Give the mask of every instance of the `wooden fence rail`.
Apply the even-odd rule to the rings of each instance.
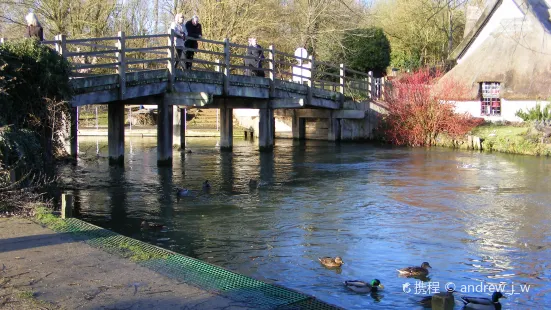
[[[173,83],[175,75],[175,57],[174,34],[172,30],[165,34],[142,35],[125,36],[124,32],[119,32],[117,36],[109,37],[74,39],[67,39],[65,35],[57,35],[54,40],[43,41],[42,44],[52,45],[58,53],[66,57],[73,65],[73,73],[75,78],[109,74],[115,74],[119,75],[120,94],[124,97],[125,88],[123,82],[127,72],[167,69],[169,83]],[[275,46],[271,45],[269,47],[260,49],[268,56],[263,60],[264,66],[257,69],[266,73],[266,78],[273,80],[277,79],[295,81],[306,84],[311,87],[317,87],[338,92],[347,96],[377,99],[383,99],[385,80],[374,78],[371,72],[367,73],[347,68],[342,64],[337,64],[315,61],[313,57],[299,57],[276,50]],[[247,68],[244,64],[244,60],[254,58],[245,54],[248,46],[230,42],[230,40],[218,41],[201,38],[189,38],[202,43],[199,49],[184,49],[180,63],[191,62],[195,69],[221,72],[225,75],[244,73]],[[191,60],[185,58],[185,51],[195,51],[195,58]],[[7,40],[0,37],[0,44],[4,44]]]

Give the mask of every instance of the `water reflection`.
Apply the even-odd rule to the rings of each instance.
[[[76,184],[84,219],[127,235],[201,259],[262,280],[270,281],[314,295],[329,302],[351,309],[364,309],[373,306],[383,309],[416,308],[420,296],[402,293],[402,285],[408,282],[414,285],[417,279],[399,278],[396,269],[429,261],[433,269],[424,282],[453,282],[459,285],[486,283],[527,283],[534,288],[529,293],[516,295],[503,302],[505,308],[541,308],[550,302],[551,214],[549,210],[551,160],[544,158],[453,151],[445,149],[410,149],[315,141],[277,140],[274,153],[259,153],[257,145],[248,141],[235,141],[233,152],[219,152],[214,139],[188,139],[187,145],[193,153],[175,153],[173,169],[156,167],[155,140],[133,140],[133,156],[127,156],[125,168],[109,167],[103,152],[98,160],[82,160],[75,169],[65,168],[66,179]],[[371,298],[351,292],[344,287],[343,281],[354,279],[368,281],[378,278],[387,288]],[[339,270],[328,270],[319,264],[317,257],[341,255],[347,263]],[[167,232],[140,230],[140,224],[144,219],[168,226]],[[174,190],[178,187],[190,188],[195,195],[177,200]],[[209,194],[202,191],[202,182],[208,179],[213,186]],[[263,185],[250,190],[248,181],[255,178]],[[95,151],[96,139],[88,143]]]
[[[111,220],[115,223],[125,223],[126,225],[122,227],[127,234],[128,232],[127,226],[129,223],[127,217],[127,188],[126,184],[124,167],[111,166],[109,169],[107,189],[107,193],[109,198],[109,204],[111,212]]]

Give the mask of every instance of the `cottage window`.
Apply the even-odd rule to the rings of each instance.
[[[500,88],[500,83],[496,82],[482,82],[481,85],[481,115],[488,116],[500,116],[501,114]]]

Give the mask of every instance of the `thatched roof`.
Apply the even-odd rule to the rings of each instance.
[[[456,98],[474,100],[479,98],[479,82],[501,82],[501,97],[506,99],[529,100],[546,99],[551,98],[551,22],[549,18],[549,8],[544,0],[495,0],[486,9],[471,31],[465,37],[463,41],[450,56],[461,61],[441,79],[445,81],[453,81],[466,86],[469,90],[464,98]],[[501,25],[494,30],[485,41],[469,54],[463,57],[484,27],[492,17],[496,10],[506,1],[514,1],[523,13],[524,17],[505,19],[501,21]]]

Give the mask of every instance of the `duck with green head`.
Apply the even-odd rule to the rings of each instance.
[[[341,257],[337,256],[335,258],[331,257],[322,257],[318,258],[322,265],[323,265],[330,268],[339,267],[344,264],[344,263]]]
[[[502,306],[498,299],[503,298],[507,298],[500,292],[494,292],[491,299],[482,297],[467,297],[462,296],[461,299],[465,304],[463,309],[470,310],[501,310]]]
[[[421,266],[420,267],[416,266],[406,267],[407,268],[397,269],[397,270],[401,275],[408,276],[427,276],[429,272],[428,268],[432,268],[428,262],[423,262]]]
[[[378,279],[374,279],[369,283],[359,280],[349,280],[344,282],[344,285],[349,289],[355,292],[360,293],[365,293],[376,292],[379,290],[384,288],[384,287]]]

